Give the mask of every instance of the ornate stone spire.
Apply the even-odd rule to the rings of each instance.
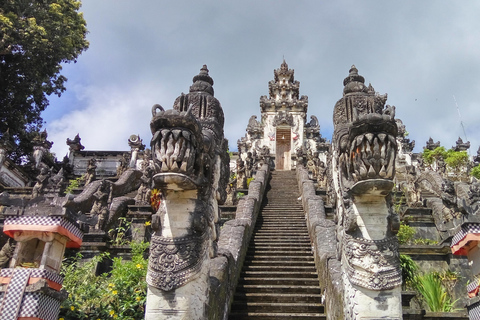
[[[260,104],[263,112],[268,111],[279,111],[279,109],[287,109],[293,111],[307,112],[308,101],[308,97],[304,96],[299,97],[299,90],[300,82],[294,79],[294,70],[289,68],[285,60],[284,59],[280,67],[280,68],[274,70],[274,80],[269,81],[269,97],[263,95],[260,99]]]
[[[213,97],[214,93],[214,90],[212,86],[213,86],[214,82],[212,78],[208,75],[209,69],[208,71],[207,65],[203,65],[203,66],[200,70],[199,74],[193,77],[193,84],[190,88],[189,92],[205,92],[211,94]]]
[[[344,88],[344,94],[346,94],[356,92],[363,92],[367,93],[369,91],[367,87],[364,85],[365,81],[364,77],[358,74],[358,69],[353,64],[349,71],[349,75],[345,78],[343,83],[345,87]]]
[[[173,108],[174,109],[180,112],[185,112],[191,108],[192,115],[194,115],[202,125],[202,129],[210,131],[213,135],[219,139],[223,139],[224,113],[219,101],[214,96],[213,79],[209,76],[207,66],[203,65],[199,74],[193,77],[193,83],[191,86],[188,94],[182,94],[175,100]]]

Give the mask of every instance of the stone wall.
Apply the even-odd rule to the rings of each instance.
[[[309,233],[312,243],[316,267],[319,277],[320,286],[324,289],[323,293],[327,319],[331,320],[344,318],[343,309],[343,284],[341,276],[341,268],[340,261],[336,258],[337,252],[336,246],[335,223],[331,220],[327,219],[325,212],[324,204],[320,196],[316,195],[313,181],[309,179],[307,170],[301,166],[297,166],[297,179],[304,209],[306,213],[306,220]]]
[[[249,194],[239,200],[236,212],[235,219],[225,222],[220,232],[218,244],[218,256],[210,260],[210,291],[208,313],[208,320],[227,319],[230,308],[248,247],[261,206],[262,201],[270,174],[270,167],[265,163],[257,172],[254,180],[250,182],[248,193]]]

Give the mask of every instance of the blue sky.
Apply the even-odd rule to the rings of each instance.
[[[472,144],[470,153],[475,155],[480,143],[480,113],[477,97],[480,87],[480,35],[479,2],[427,0],[419,1],[290,1],[281,0],[233,1],[84,0],[82,8],[89,32],[90,48],[80,56],[77,63],[64,65],[63,74],[68,78],[67,89],[61,98],[51,97],[51,104],[43,114],[50,140],[54,142],[52,150],[60,159],[69,150],[64,141],[79,133],[87,150],[128,150],[127,138],[132,134],[140,134],[147,146],[151,137],[149,126],[151,106],[157,103],[170,109],[176,97],[187,90],[203,64],[207,64],[214,82],[215,95],[222,104],[225,114],[225,134],[232,149],[236,149],[236,141],[244,134],[250,115],[259,115],[259,97],[268,94],[268,83],[284,58],[295,71],[295,79],[300,81],[300,94],[309,96],[309,115],[317,115],[321,126],[321,134],[329,139],[333,130],[332,120],[333,106],[342,97],[343,81],[353,63],[361,75],[381,94],[388,93],[387,103],[396,106],[396,116],[404,122],[412,140],[416,140],[416,151],[420,151],[430,136],[448,148],[454,145],[460,135],[465,141],[460,119]],[[461,114],[461,120],[456,108],[455,97]]]

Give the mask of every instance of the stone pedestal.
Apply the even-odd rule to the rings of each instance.
[[[152,217],[152,209],[150,205],[129,205],[128,208],[127,218],[131,223],[132,241],[149,241],[151,236],[151,229],[150,225]]]

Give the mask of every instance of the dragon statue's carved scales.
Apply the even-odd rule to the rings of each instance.
[[[203,66],[198,75],[194,77],[188,94],[182,94],[174,102],[173,109],[165,111],[160,105],[154,105],[152,109],[151,131],[153,136],[151,142],[154,172],[153,181],[154,187],[162,192],[162,203],[151,221],[155,232],[152,236],[147,277],[148,289],[145,319],[205,319],[209,288],[209,267],[208,260],[216,255],[216,243],[218,232],[218,204],[225,202],[229,172],[228,163],[227,142],[223,134],[224,115],[219,101],[214,97],[213,80],[209,75],[207,67]]]
[[[371,85],[367,87],[364,83],[364,78],[358,74],[358,70],[353,65],[348,76],[344,81],[344,95],[335,105],[333,120],[334,124],[332,168],[337,207],[336,216],[338,248],[338,256],[342,263],[342,272],[345,289],[344,300],[345,319],[402,319],[401,296],[401,272],[399,262],[398,242],[395,235],[399,227],[398,217],[392,209],[390,193],[393,187],[395,168],[397,126],[395,120],[395,108],[385,105],[387,96],[376,93]]]

